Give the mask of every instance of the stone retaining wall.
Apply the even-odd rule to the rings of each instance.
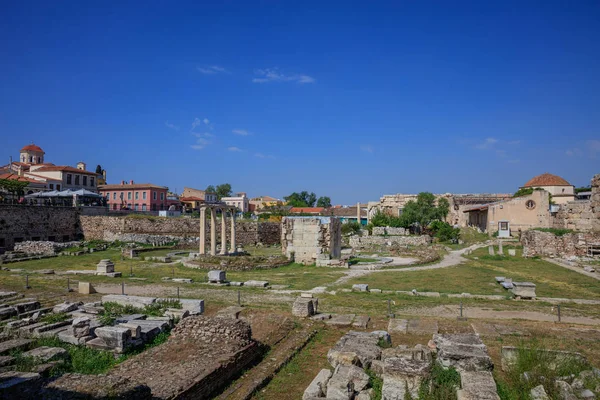
[[[409,246],[424,246],[431,243],[431,237],[427,235],[415,236],[361,236],[356,235],[351,237],[350,238],[350,244],[353,249],[361,249],[373,246],[380,245],[394,246],[392,245]]]
[[[119,240],[146,243],[154,243],[167,242],[175,240],[184,240],[197,243],[199,239],[200,219],[184,218],[138,218],[99,216],[81,216],[81,223],[83,232],[87,240],[96,239],[110,241]],[[281,239],[281,227],[279,223],[272,222],[238,221],[236,223],[236,243],[243,245],[253,245],[259,243],[266,245],[279,244]],[[217,220],[216,227],[217,239],[220,243],[221,225],[220,220]],[[206,237],[210,239],[210,219],[206,227]],[[230,240],[230,229],[227,225],[227,239]],[[228,218],[225,224],[229,224]]]
[[[49,241],[27,241],[23,242],[15,243],[14,248],[14,252],[21,252],[30,255],[52,255],[59,251],[70,247],[79,246],[82,242],[67,242],[61,243]]]
[[[282,224],[281,240],[283,253],[289,258],[293,257],[295,262],[301,263],[307,265],[314,264],[317,259],[339,259],[341,255],[341,223],[338,218],[330,217],[283,217]]]
[[[523,257],[530,257],[538,256],[543,257],[558,257],[585,256],[587,252],[587,245],[593,243],[600,243],[600,233],[574,233],[558,236],[553,233],[533,230],[522,232],[521,241],[523,248]]]
[[[596,174],[591,181],[591,199],[586,201],[576,201],[560,205],[560,209],[551,219],[551,226],[560,229],[569,229],[580,232],[600,232],[600,174]]]
[[[72,207],[54,207],[26,206],[18,205],[12,206],[2,205],[0,208],[0,253],[2,249],[9,250],[13,249],[15,243],[26,241],[49,241],[66,242],[82,238],[82,231],[79,216],[79,209]]]
[[[391,235],[402,236],[409,235],[409,230],[399,227],[373,227],[372,234],[376,236],[379,235]]]

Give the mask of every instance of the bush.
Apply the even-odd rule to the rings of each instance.
[[[348,222],[344,224],[342,224],[341,231],[343,235],[347,235],[354,234],[358,233],[361,229],[361,225],[357,222]]]

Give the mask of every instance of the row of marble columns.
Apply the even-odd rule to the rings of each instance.
[[[230,253],[236,253],[236,235],[235,214],[236,210],[233,208],[227,208],[220,206],[216,206],[212,207],[202,207],[200,210],[200,242],[199,253],[202,255],[206,254],[206,210],[209,209],[211,214],[210,222],[210,255],[217,255],[216,248],[217,243],[216,236],[216,210],[221,208],[221,244],[220,255],[224,255],[228,254],[227,249],[227,236],[226,213],[229,210],[231,225],[231,230]]]

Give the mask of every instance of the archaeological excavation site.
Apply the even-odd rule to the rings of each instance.
[[[197,217],[163,217],[148,215],[87,215],[78,207],[47,207],[7,204],[0,207],[0,399],[238,399],[433,400],[594,399],[600,397],[600,174],[592,180],[591,198],[547,215],[541,227],[521,226],[502,237],[502,223],[495,232],[465,223],[487,206],[489,222],[497,200],[484,206],[465,202],[465,197],[453,197],[451,219],[461,217],[457,227],[447,224],[453,237],[445,238],[432,228],[418,230],[376,223],[397,198],[382,198],[381,210],[371,211],[369,224],[354,228],[335,215],[288,215],[267,220],[242,218],[233,207],[217,203],[201,207]],[[500,201],[522,205],[525,213],[532,203],[512,199]]]

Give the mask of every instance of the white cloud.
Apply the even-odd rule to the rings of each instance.
[[[201,150],[203,149],[211,143],[210,141],[204,138],[199,138],[196,140],[196,144],[192,145],[191,148],[195,150]]]
[[[209,130],[212,130],[213,128],[211,124],[210,123],[209,119],[205,118],[201,119],[196,117],[192,123],[190,131],[192,131],[199,126],[205,125]]]
[[[255,157],[264,159],[267,158],[271,159],[275,159],[275,156],[270,155],[266,155],[262,153],[255,153],[254,155]]]
[[[206,118],[205,117],[202,121],[205,125],[209,125],[210,121]]]
[[[480,143],[475,146],[476,149],[484,150],[489,149],[495,145],[498,141],[497,139],[493,138],[486,138],[484,142]]]
[[[180,130],[179,126],[177,126],[168,122],[167,120],[165,123],[165,125],[166,127],[173,130],[178,131]]]
[[[243,136],[247,136],[251,133],[246,130],[242,129],[235,129],[231,132],[237,135]]]
[[[313,77],[303,74],[298,74],[286,75],[280,72],[278,68],[269,68],[265,69],[258,69],[254,71],[256,77],[252,79],[252,82],[257,83],[280,82],[296,82],[300,84],[314,83],[316,81]]]
[[[233,152],[242,152],[243,150],[237,147],[233,146],[232,147],[228,147],[227,150]]]
[[[196,67],[198,71],[203,74],[210,75],[221,73],[229,73],[226,69],[220,66],[216,65],[211,66]]]
[[[361,151],[365,152],[372,153],[374,152],[374,148],[370,145],[361,145],[360,148]]]

